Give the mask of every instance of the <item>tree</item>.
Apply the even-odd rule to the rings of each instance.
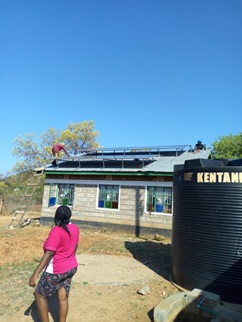
[[[51,159],[52,151],[51,152],[52,147],[55,143],[62,142],[61,134],[60,130],[57,130],[53,128],[49,128],[46,132],[42,133],[40,137],[41,141],[40,144],[40,148],[42,159],[48,163]]]
[[[64,142],[67,150],[70,154],[75,154],[79,153],[84,149],[91,149],[98,148],[99,144],[96,142],[99,132],[94,130],[94,121],[86,121],[78,123],[71,123],[67,125],[66,129],[62,131],[50,128],[40,135],[40,138],[36,138],[33,133],[27,134],[24,136],[18,136],[14,141],[16,145],[13,151],[13,154],[21,159],[15,165],[12,172],[17,173],[22,173],[47,164],[51,162],[52,158],[52,153],[51,151],[52,147],[55,143]]]
[[[13,151],[13,155],[14,155],[20,158],[20,161],[16,161],[18,162],[14,165],[13,172],[16,173],[25,172],[38,166],[43,162],[38,144],[38,143],[34,141],[34,133],[30,133],[25,135],[24,137],[20,136],[18,136],[13,142],[17,145],[16,146]]]
[[[242,133],[235,135],[231,134],[227,136],[221,136],[213,143],[212,144],[212,154],[213,158],[218,158],[237,159],[242,158]]]
[[[85,121],[81,123],[70,123],[67,127],[62,133],[62,140],[67,143],[68,149],[71,153],[76,154],[80,153],[84,150],[89,149],[94,149],[99,147],[98,142],[97,144],[96,140],[99,134],[97,131],[94,131],[94,122],[92,121]]]

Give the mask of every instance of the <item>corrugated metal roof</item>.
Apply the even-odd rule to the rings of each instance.
[[[194,153],[186,151],[180,155],[176,157],[161,157],[157,158],[156,162],[153,163],[145,168],[150,170],[148,171],[161,172],[173,172],[174,166],[174,165],[178,165],[183,164],[188,160],[197,159],[207,159],[209,158],[211,153],[211,149],[206,149],[208,150],[202,150],[196,153]]]
[[[145,157],[137,155],[134,158],[125,156],[125,158],[117,157],[105,158],[104,154],[102,158],[89,155],[80,157],[80,156],[65,158],[59,160],[57,168],[51,165],[45,168],[45,173],[88,173],[86,174],[95,173],[143,173],[173,173],[174,165],[184,164],[186,160],[199,159],[209,159],[211,152],[211,148],[206,150],[202,150],[196,153],[187,151],[183,151],[178,154],[169,155],[173,153],[164,153],[164,155]]]

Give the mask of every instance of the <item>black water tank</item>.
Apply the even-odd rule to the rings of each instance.
[[[210,291],[220,295],[221,299],[228,302],[242,304],[242,167],[242,163],[236,162],[229,163],[217,160],[209,160],[197,159],[185,163],[184,166],[178,166],[174,168],[173,191],[173,216],[172,239],[172,275],[174,282],[186,289],[190,290],[197,288]]]

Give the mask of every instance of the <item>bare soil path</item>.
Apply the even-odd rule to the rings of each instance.
[[[68,322],[118,321],[120,322],[137,321],[141,322],[152,321],[152,311],[157,304],[169,295],[178,291],[172,284],[169,279],[171,267],[170,262],[171,245],[169,238],[159,242],[153,239],[153,236],[143,236],[139,238],[122,234],[103,232],[81,231],[81,239],[79,248],[78,261],[79,265],[77,273],[74,277],[69,300]],[[0,216],[0,257],[1,261],[0,276],[0,321],[12,322],[19,321],[39,321],[33,294],[33,289],[28,287],[28,279],[42,254],[42,245],[51,227],[34,227],[30,225],[21,229],[10,230],[5,227],[10,221],[11,217]],[[58,314],[56,296],[49,301],[50,321],[58,322]],[[151,293],[142,295],[138,292],[144,285],[149,287]],[[28,264],[26,269],[26,263],[32,262],[32,267]]]

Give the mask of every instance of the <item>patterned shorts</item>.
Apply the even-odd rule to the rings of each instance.
[[[37,292],[44,296],[48,297],[52,295],[56,292],[61,288],[64,287],[66,291],[67,296],[69,295],[71,282],[73,277],[77,270],[77,268],[74,268],[69,271],[65,273],[61,274],[52,274],[45,272],[42,275],[40,279],[36,288],[36,292]]]

